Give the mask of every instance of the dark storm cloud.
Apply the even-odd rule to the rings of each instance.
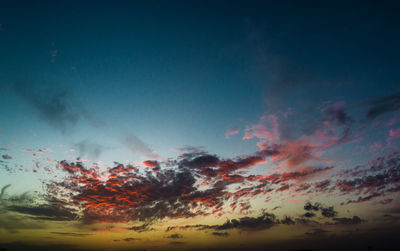
[[[367,119],[374,119],[383,114],[399,110],[400,108],[400,93],[396,93],[391,95],[383,97],[377,98],[368,102],[367,104],[369,108],[366,115]]]

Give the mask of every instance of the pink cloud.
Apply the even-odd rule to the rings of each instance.
[[[225,133],[225,137],[228,139],[229,138],[233,135],[238,134],[240,130],[240,127],[236,126],[231,126]]]
[[[400,137],[400,128],[396,129],[393,130],[392,128],[389,132],[389,136],[391,137],[398,138]]]
[[[245,139],[250,139],[254,137],[259,138],[257,139],[267,140],[269,144],[275,144],[280,139],[279,128],[278,120],[276,116],[274,115],[270,115],[268,116],[264,116],[260,119],[260,123],[258,124],[251,125],[246,127],[244,136],[242,139],[247,140]]]

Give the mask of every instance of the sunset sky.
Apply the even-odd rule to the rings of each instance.
[[[400,250],[398,235],[400,228],[400,60],[399,6],[395,1],[0,1],[0,250],[209,250]]]

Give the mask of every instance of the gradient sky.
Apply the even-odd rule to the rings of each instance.
[[[394,1],[145,1],[0,1],[0,246],[12,250],[201,250],[221,249],[288,250],[310,249],[315,250],[379,250],[400,248],[395,235],[400,228],[400,149],[399,31],[398,4]]]

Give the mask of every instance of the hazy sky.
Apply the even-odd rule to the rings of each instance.
[[[394,249],[399,247],[393,235],[399,228],[400,155],[398,149],[400,142],[399,28],[398,4],[394,1],[133,1],[0,1],[0,245],[10,250],[88,250],[178,250],[235,248],[280,250],[309,249],[323,250],[348,248],[382,250],[377,243]]]

